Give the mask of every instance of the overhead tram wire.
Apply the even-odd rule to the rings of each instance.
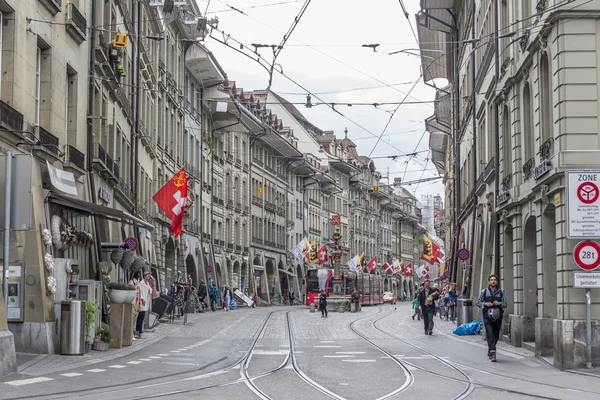
[[[253,53],[256,57],[248,54],[235,47],[232,46],[227,42],[231,40],[239,45],[241,44],[237,39],[213,26],[212,30],[216,31],[222,34],[225,39],[222,41],[215,37],[211,33],[211,37],[218,42],[256,62],[265,69],[269,69],[259,61],[264,60],[264,58],[258,53]],[[333,106],[329,106],[332,110],[356,126],[360,128],[374,137],[377,137],[377,135],[362,125],[353,120],[342,113]],[[310,94],[323,103],[328,104],[295,80],[284,73],[282,69],[281,70],[277,70],[277,72],[303,90]],[[395,146],[389,143],[385,143],[389,146],[403,154],[408,154]]]
[[[415,147],[415,152],[416,152],[427,131],[425,130],[424,130],[416,146]],[[408,160],[407,159],[406,164],[403,177],[402,180],[406,179],[405,178],[408,167],[409,164],[412,159],[412,157]],[[428,151],[430,150],[426,150],[424,151]]]
[[[391,85],[368,73],[358,69],[355,67],[331,55],[316,48],[311,45],[305,43],[300,40],[295,38],[294,40],[315,51],[353,70],[358,73],[363,75],[382,84],[391,89],[404,95],[407,93]],[[251,19],[277,32],[283,33],[280,30],[246,13],[241,13]],[[415,100],[420,101],[417,97],[411,96],[411,98]],[[224,4],[221,0],[216,0]],[[267,45],[263,45],[263,47],[268,47]]]
[[[231,7],[228,9],[216,10],[209,12],[204,13],[206,14],[211,14],[218,13],[235,11],[239,12],[240,11],[253,9],[264,8],[273,6],[286,5],[300,2],[302,0],[292,0],[288,1],[284,1],[273,3],[259,5],[255,5],[247,7],[239,8],[233,7],[229,5],[225,4],[226,6]]]
[[[369,154],[370,158],[377,146],[380,142],[382,137],[385,133],[391,122],[393,118],[396,114],[400,107],[406,99],[415,88],[423,76],[422,73],[418,80],[414,83],[410,90],[406,94],[403,100],[399,103],[395,109],[391,114],[382,132],[377,139],[376,143],[374,145]]]

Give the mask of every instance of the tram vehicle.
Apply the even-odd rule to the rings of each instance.
[[[307,269],[306,278],[306,304],[308,307],[312,303],[318,304],[318,298],[321,290],[325,290],[328,295],[333,294],[333,287],[332,283],[333,275],[333,269],[319,268]],[[372,305],[383,304],[383,276],[367,273],[362,273],[357,276],[356,288],[361,295],[361,305]],[[344,296],[350,297],[353,290],[353,285],[344,288]]]

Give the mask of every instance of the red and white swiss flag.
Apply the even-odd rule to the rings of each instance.
[[[171,220],[170,232],[174,234],[176,237],[180,236],[183,230],[183,216],[184,216],[188,193],[188,180],[185,169],[181,169],[178,173],[161,188],[152,198]]]
[[[409,263],[409,264],[404,267],[404,271],[403,271],[405,276],[407,277],[411,277],[412,275],[412,264]]]
[[[367,266],[371,272],[375,272],[376,266],[376,256],[375,256],[368,262]]]
[[[318,249],[317,254],[318,260],[318,264],[323,264],[327,262],[328,260],[328,252],[327,247],[325,244]]]

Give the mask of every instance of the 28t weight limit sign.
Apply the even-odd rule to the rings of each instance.
[[[574,259],[576,264],[582,269],[588,271],[594,270],[600,266],[600,246],[598,243],[591,241],[582,241],[576,245],[573,254]]]

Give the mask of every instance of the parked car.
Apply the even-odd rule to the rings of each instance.
[[[386,303],[392,304],[396,304],[396,298],[393,294],[392,292],[384,292],[383,295],[383,302]]]

